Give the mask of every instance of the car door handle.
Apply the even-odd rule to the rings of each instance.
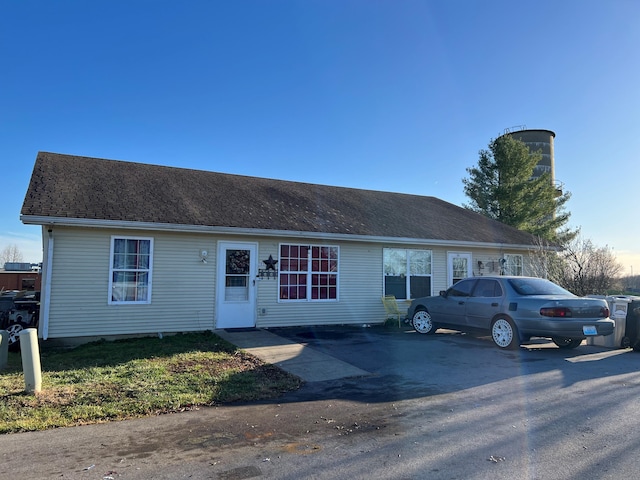
[[[491,303],[492,308],[493,307],[497,307],[499,304],[496,302],[492,302],[494,303]]]

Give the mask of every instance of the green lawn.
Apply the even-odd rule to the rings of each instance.
[[[42,376],[42,391],[36,394],[26,394],[20,353],[9,353],[9,366],[0,372],[0,433],[41,430],[51,428],[103,422],[182,411],[202,406],[249,401],[276,397],[301,386],[302,380],[271,365],[264,364],[211,332],[121,340],[111,342],[103,341],[86,344],[70,350],[42,349],[41,354]]]

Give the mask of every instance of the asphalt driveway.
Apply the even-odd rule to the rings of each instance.
[[[636,371],[640,353],[584,345],[566,352],[545,341],[513,351],[499,351],[489,339],[445,331],[426,337],[407,329],[345,327],[275,328],[256,338],[268,339],[267,351],[284,349],[303,358],[311,350],[315,369],[337,364],[357,375],[306,383],[300,390],[263,403],[233,404],[135,420],[0,436],[0,478],[135,479],[217,478],[239,480],[248,478],[315,479],[425,478],[439,480],[464,479],[497,480],[518,478],[562,480],[634,478],[640,469],[639,442],[630,420],[639,415],[640,374]]]
[[[294,401],[322,398],[338,398],[351,401],[382,402],[411,399],[450,393],[519,377],[525,382],[538,374],[552,371],[560,373],[562,386],[600,377],[636,372],[640,354],[628,349],[612,349],[584,344],[573,350],[560,349],[550,341],[540,339],[517,350],[499,350],[488,337],[477,336],[441,329],[434,335],[422,335],[409,328],[364,327],[352,326],[324,326],[269,329],[272,333],[337,359],[368,373],[365,377],[344,378],[319,384],[310,383],[302,389],[286,396]]]

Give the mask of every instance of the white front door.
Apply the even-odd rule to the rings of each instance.
[[[256,244],[250,243],[220,242],[218,247],[217,264],[217,314],[216,328],[241,328],[254,327],[256,319],[255,304],[255,288],[257,248]]]
[[[449,286],[454,284],[461,279],[469,277],[473,275],[472,266],[472,253],[448,252],[447,257],[448,276]]]

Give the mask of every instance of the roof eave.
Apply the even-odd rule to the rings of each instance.
[[[521,250],[529,250],[535,246],[531,244],[518,244],[483,242],[456,240],[428,239],[405,237],[396,237],[301,231],[248,228],[162,223],[76,218],[21,215],[20,220],[27,225],[103,228],[139,230],[168,231],[186,233],[214,233],[230,235],[248,235],[268,237],[294,237],[374,243],[407,244],[456,247],[497,248],[507,248]]]

